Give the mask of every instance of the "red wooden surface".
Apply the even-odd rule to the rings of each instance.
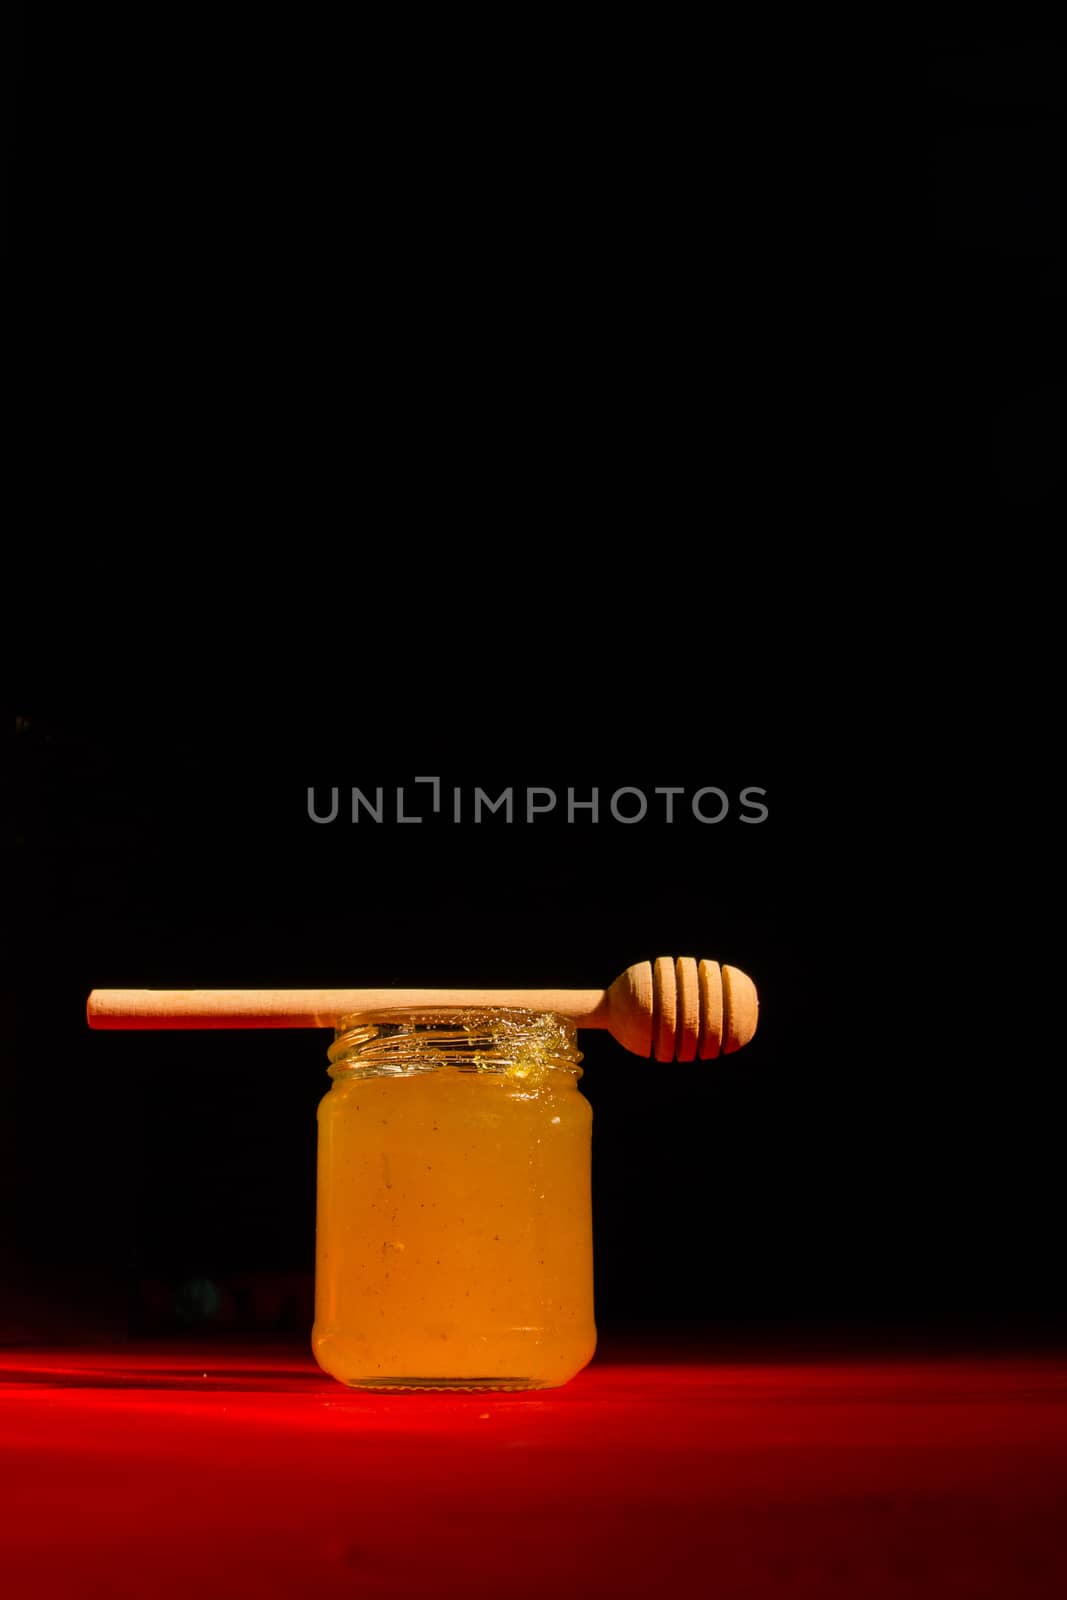
[[[1030,1600],[1067,1594],[1067,1356],[717,1360],[670,1345],[603,1354],[567,1388],[528,1395],[365,1396],[328,1380],[304,1353],[217,1345],[0,1351],[0,1587],[6,1600],[59,1596],[130,1600],[158,1597],[451,1597],[692,1597],[878,1600],[888,1596]]]

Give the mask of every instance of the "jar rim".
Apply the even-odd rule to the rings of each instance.
[[[562,1069],[580,1076],[580,1053],[575,1022],[557,1013],[515,1007],[427,1006],[401,1006],[347,1014],[337,1020],[334,1041],[327,1053],[331,1064],[330,1071],[376,1067],[385,1071],[413,1071],[448,1065],[482,1072],[503,1071],[525,1064]]]
[[[480,1026],[491,1021],[509,1022],[535,1029],[542,1025],[542,1019],[552,1022],[568,1033],[576,1033],[575,1024],[559,1012],[512,1006],[476,1006],[456,1004],[452,1005],[399,1005],[392,1007],[378,1006],[370,1010],[350,1012],[338,1017],[335,1026],[335,1037],[353,1026],[402,1023],[441,1025],[452,1023],[460,1026],[467,1022]]]

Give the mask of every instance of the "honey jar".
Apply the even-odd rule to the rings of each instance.
[[[591,1199],[591,1107],[579,1088],[580,1060],[574,1023],[548,1011],[479,1008],[431,1013],[415,1010],[340,1018],[329,1054],[332,1086],[319,1105],[314,1354],[322,1368],[348,1386],[376,1390],[523,1390],[564,1385],[590,1361],[595,1349]]]

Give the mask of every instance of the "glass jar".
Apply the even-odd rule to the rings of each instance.
[[[320,1367],[347,1385],[378,1390],[523,1390],[564,1385],[589,1362],[595,1350],[591,1206],[591,1107],[578,1088],[581,1061],[573,1024],[554,1014],[509,1008],[343,1018],[329,1053],[332,1087],[320,1103],[314,1352]]]

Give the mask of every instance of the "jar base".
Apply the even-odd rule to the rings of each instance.
[[[408,1377],[376,1377],[344,1378],[340,1380],[345,1386],[360,1390],[383,1391],[394,1393],[431,1391],[470,1392],[496,1391],[513,1392],[534,1390],[552,1386],[548,1381],[525,1377],[456,1377],[440,1376],[424,1377],[412,1376]]]

